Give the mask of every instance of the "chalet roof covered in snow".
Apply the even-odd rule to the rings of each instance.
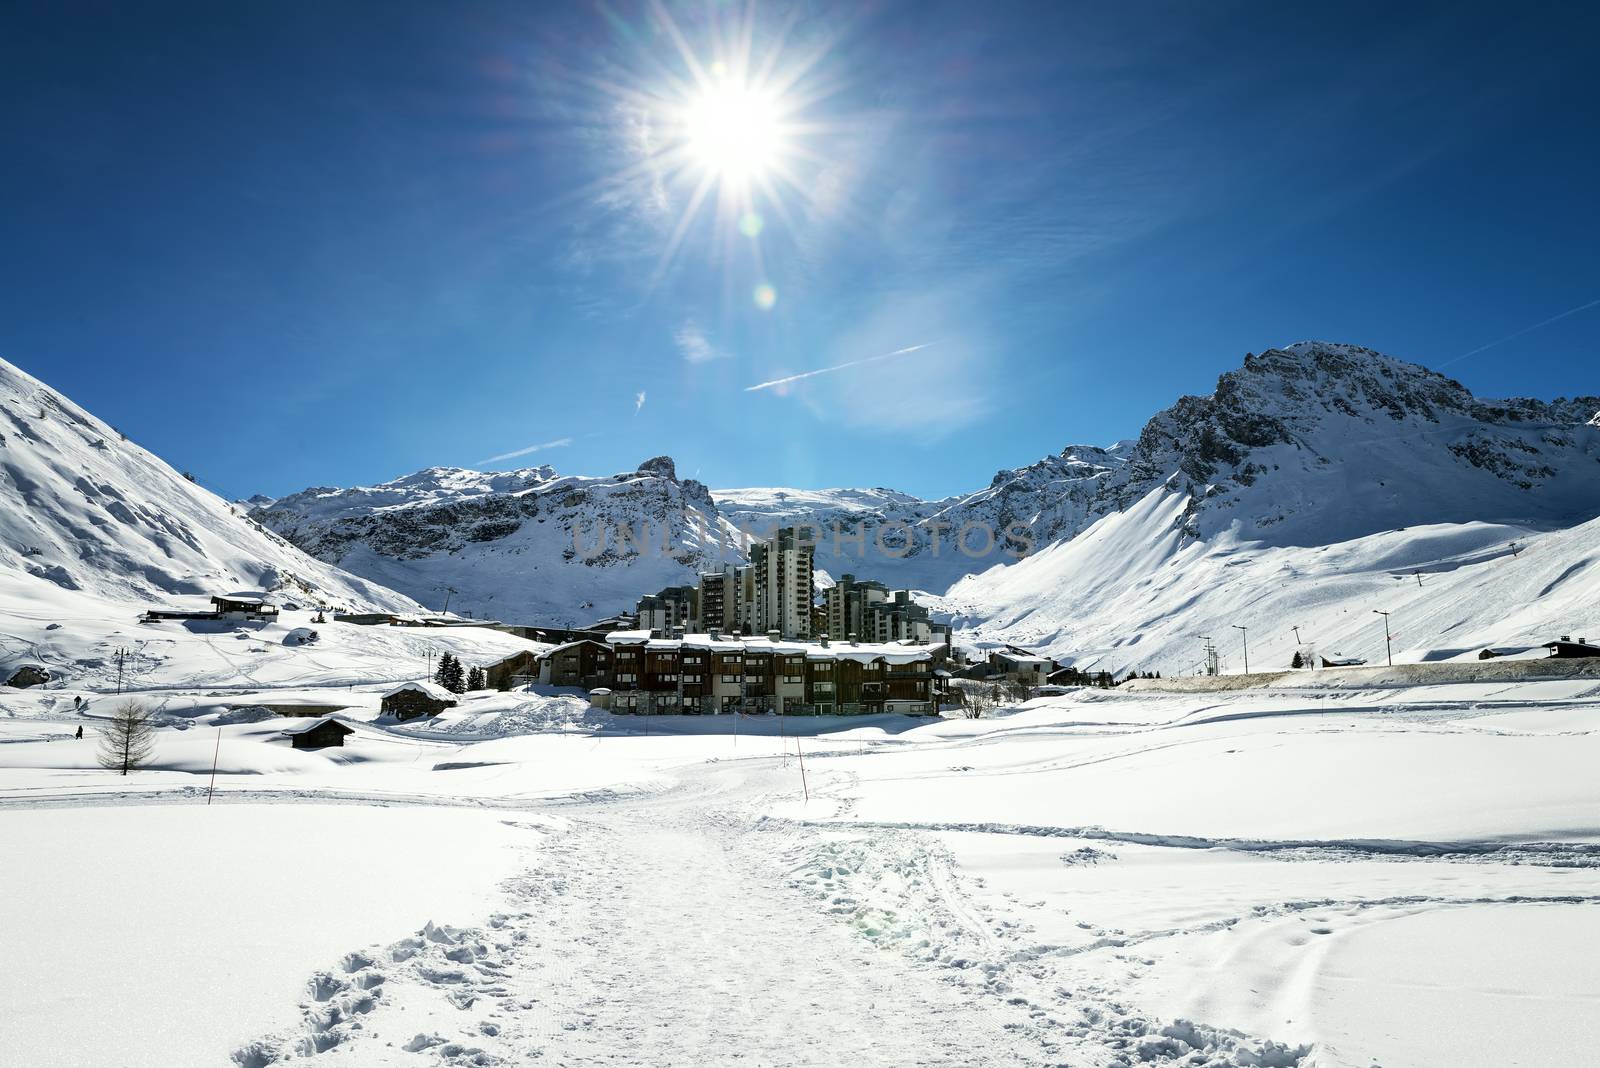
[[[281,733],[288,736],[300,735],[311,732],[327,724],[331,724],[347,734],[355,733],[353,729],[332,715],[319,718],[310,720],[284,728]]]
[[[276,604],[270,594],[258,591],[241,591],[220,595],[213,599],[244,604],[254,604],[262,606],[267,606]]]
[[[416,691],[434,700],[455,702],[457,696],[437,684],[431,682],[418,680],[404,683],[384,693],[381,698],[388,698],[407,691]]]

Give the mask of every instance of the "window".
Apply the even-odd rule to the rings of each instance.
[[[741,681],[741,676],[732,674],[724,674],[719,677],[723,683],[737,683]]]
[[[803,676],[799,675],[786,675],[783,676],[783,682],[786,684],[793,684],[797,685],[803,683]]]
[[[636,674],[631,672],[619,672],[616,677],[618,683],[634,683],[638,680]]]
[[[691,674],[685,673],[682,677],[682,681],[687,684],[690,683],[700,683],[703,677],[699,674]]]
[[[818,694],[831,694],[834,690],[834,684],[830,681],[819,681],[813,681],[813,689]]]
[[[658,677],[660,681],[671,682],[678,681],[679,675],[675,672],[666,672],[660,674]]]

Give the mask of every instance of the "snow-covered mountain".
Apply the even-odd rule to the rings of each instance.
[[[633,605],[638,597],[669,585],[695,581],[695,574],[722,561],[743,561],[737,532],[723,519],[704,484],[680,478],[670,457],[655,457],[633,471],[605,477],[560,476],[548,466],[491,474],[452,468],[432,468],[373,487],[308,489],[254,509],[252,516],[313,554],[439,608],[448,596],[451,609],[512,622],[581,624]],[[636,541],[618,544],[624,527]]]
[[[1242,667],[1247,627],[1258,664],[1285,667],[1302,638],[1324,652],[1375,659],[1387,656],[1378,610],[1392,611],[1399,659],[1435,658],[1576,631],[1600,632],[1600,602],[1591,593],[1600,558],[1600,438],[1595,420],[1600,399],[1486,401],[1439,374],[1352,346],[1304,343],[1250,357],[1242,368],[1222,376],[1212,397],[1185,397],[1149,421],[1121,470],[1107,480],[1084,531],[1018,563],[958,582],[940,603],[974,638],[1030,644],[1106,668],[1183,670],[1199,660],[1202,634],[1214,637]]]
[[[1184,397],[1149,420],[1138,437],[1106,448],[1079,445],[997,476],[976,492],[928,501],[890,489],[708,489],[694,480],[679,480],[669,458],[656,458],[635,471],[601,478],[563,477],[548,467],[493,473],[433,468],[367,489],[318,488],[256,506],[253,516],[313,554],[437,606],[451,590],[452,607],[515,620],[579,620],[630,607],[636,598],[722,560],[739,560],[739,533],[805,522],[822,529],[817,563],[834,576],[847,571],[900,587],[949,592],[949,610],[983,634],[1046,641],[1064,650],[1078,640],[1040,607],[1026,626],[1017,620],[1070,581],[1045,570],[1041,561],[1099,523],[1140,515],[1139,558],[1154,544],[1192,552],[1228,547],[1240,558],[1270,549],[1331,546],[1405,527],[1495,523],[1523,537],[1579,523],[1600,512],[1600,399],[1483,401],[1441,374],[1352,345],[1307,342],[1250,356],[1206,397]],[[954,537],[964,526],[1001,532],[1014,523],[1027,528],[1036,556],[1017,564],[1002,548],[975,557],[954,550]],[[618,552],[614,541],[590,558],[596,530],[644,524],[658,547],[663,527],[674,556]],[[864,547],[833,532],[867,530]],[[1123,574],[1123,566],[1096,560],[1099,574]],[[879,552],[875,535],[881,528],[895,553]],[[1096,607],[1074,600],[1071,613]]]
[[[48,605],[62,596],[144,606],[190,595],[209,595],[241,588],[283,591],[287,597],[382,610],[415,611],[420,607],[400,594],[315,559],[252,520],[241,510],[198,485],[37,379],[0,359],[0,598],[10,605]]]

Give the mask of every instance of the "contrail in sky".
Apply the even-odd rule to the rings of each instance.
[[[1435,370],[1445,367],[1546,326],[1575,314],[1600,305],[1600,297],[1563,312],[1492,342],[1478,347],[1442,363]]]
[[[533,445],[487,458],[475,462],[479,465],[497,462],[522,456],[547,449],[571,445],[573,441],[572,437],[567,437]]]
[[[788,384],[815,376],[908,354],[929,347],[933,342],[910,346],[887,353],[796,374],[746,387],[745,391],[757,391]]]

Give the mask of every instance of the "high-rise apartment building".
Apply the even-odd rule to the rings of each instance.
[[[780,528],[769,540],[755,543],[750,550],[750,575],[753,594],[750,617],[750,628],[756,635],[777,631],[782,638],[810,638],[814,597],[814,566],[815,533],[809,528]]]

